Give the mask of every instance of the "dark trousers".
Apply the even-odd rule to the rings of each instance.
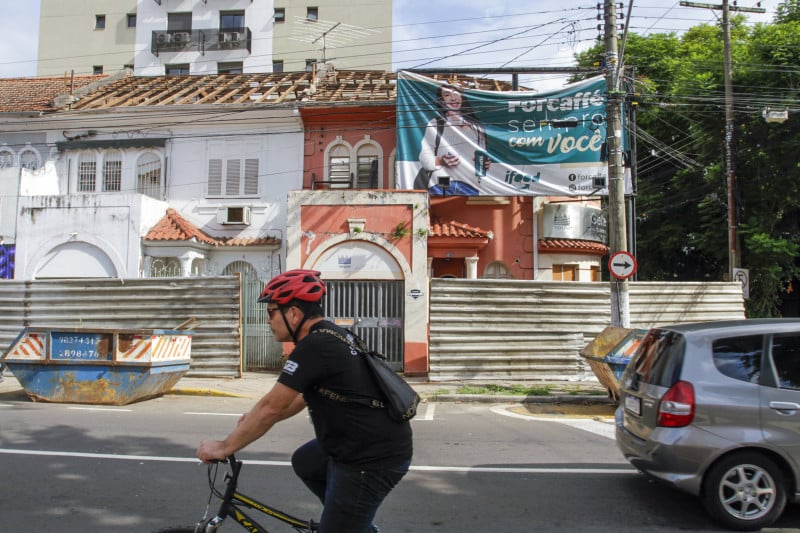
[[[407,472],[409,467],[408,463],[391,469],[377,470],[362,470],[337,463],[330,458],[315,439],[298,448],[292,456],[292,463],[295,473],[320,500],[324,506],[319,528],[319,533],[367,533],[372,531],[372,521],[378,508],[386,496]]]

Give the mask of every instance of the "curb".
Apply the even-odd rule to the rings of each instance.
[[[196,396],[219,397],[246,398],[252,398],[251,395],[227,392],[215,389],[187,388],[174,388],[164,394],[173,395]]]
[[[604,404],[613,404],[614,402],[606,396],[600,395],[582,395],[527,396],[521,395],[484,395],[478,394],[474,395],[462,394],[444,394],[425,397],[425,401],[436,402],[463,402],[486,403],[522,403],[560,404],[581,405]]]

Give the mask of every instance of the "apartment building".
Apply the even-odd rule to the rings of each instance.
[[[330,62],[340,69],[368,69],[391,70],[392,26],[392,0],[378,0],[364,5],[329,0],[151,0],[41,0],[38,64],[38,76],[112,73],[129,67],[135,75],[251,73],[284,72],[310,70],[315,63]]]

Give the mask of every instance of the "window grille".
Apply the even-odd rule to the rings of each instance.
[[[115,158],[110,159],[105,159],[103,167],[103,191],[110,192],[116,192],[121,191],[122,167],[122,160]]]
[[[83,156],[79,162],[78,173],[78,191],[83,192],[94,192],[96,189],[97,162],[92,155],[91,159],[87,156]]]

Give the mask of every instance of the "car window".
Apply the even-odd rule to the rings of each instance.
[[[712,347],[714,364],[723,375],[739,380],[758,384],[760,377],[761,362],[763,350],[763,336],[759,335],[719,339],[713,342]]]
[[[682,365],[685,343],[684,337],[676,332],[655,329],[649,331],[642,341],[633,364],[635,373],[639,381],[664,387],[671,387],[678,379]]]
[[[800,390],[800,336],[796,335],[774,335],[772,345],[772,357],[778,379],[779,387]]]

